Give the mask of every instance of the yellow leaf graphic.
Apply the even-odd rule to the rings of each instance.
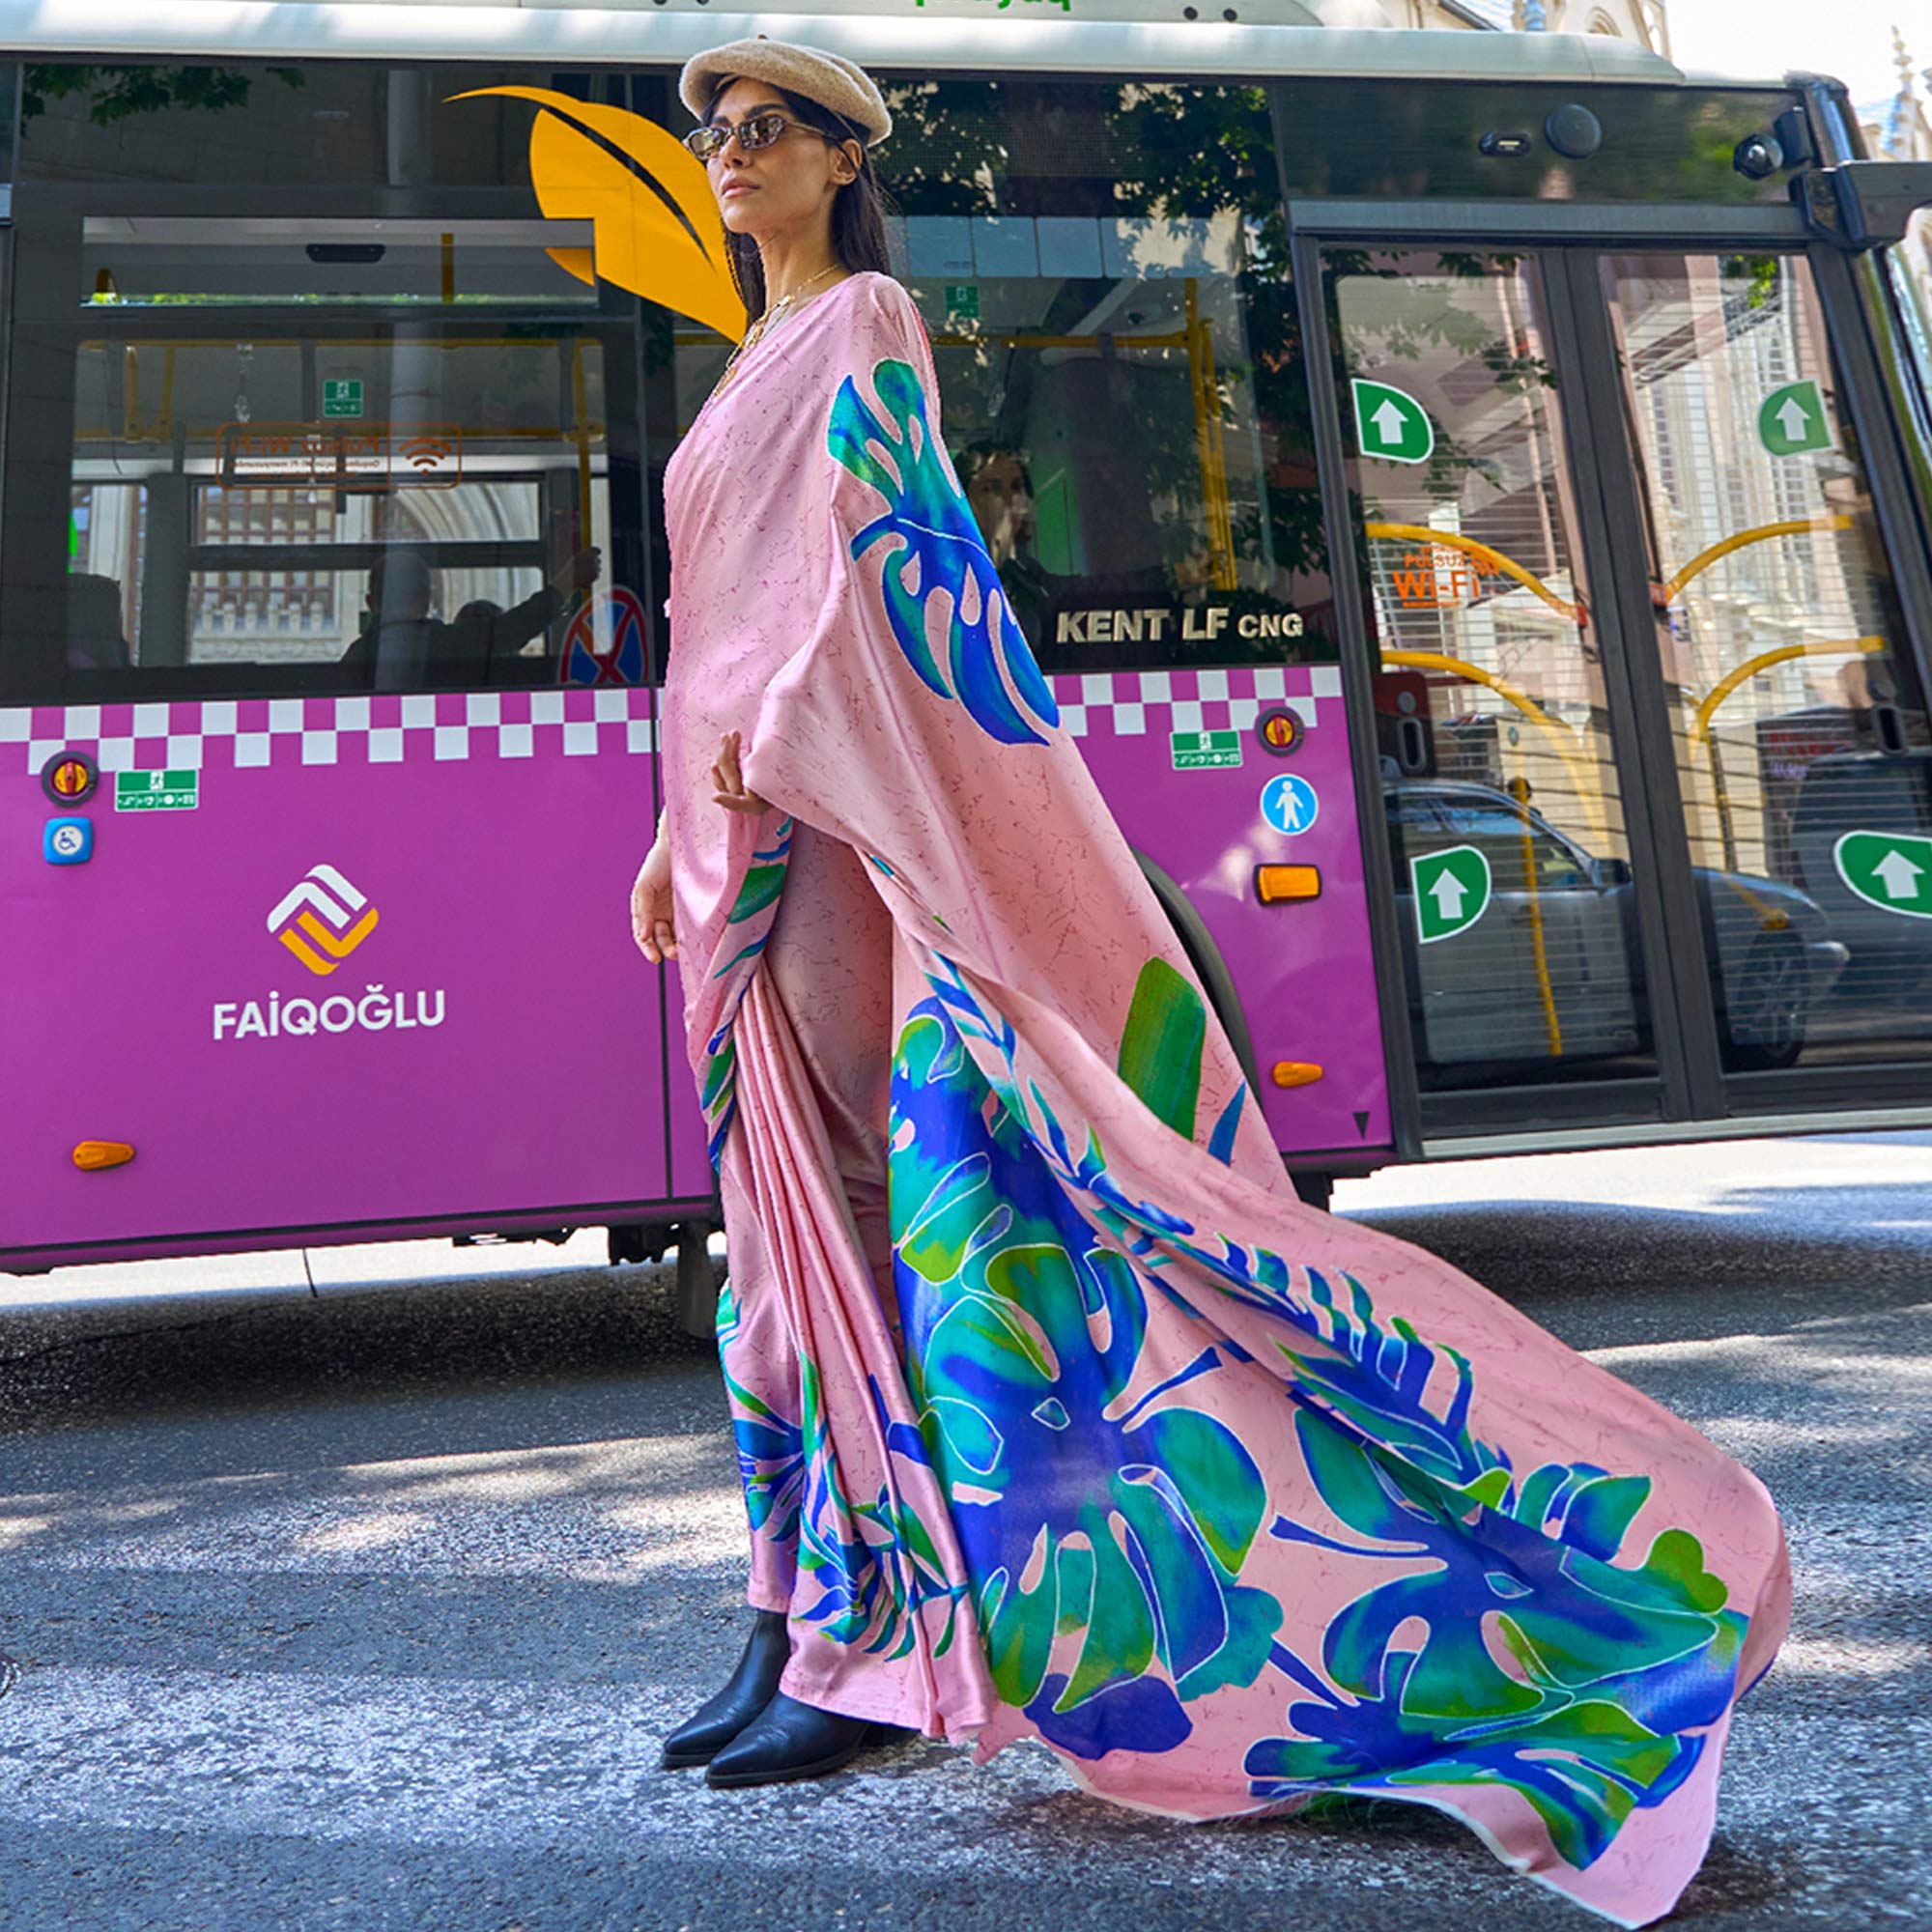
[[[531,126],[530,170],[538,204],[547,218],[592,221],[593,249],[562,248],[547,251],[566,271],[588,283],[594,275],[713,327],[734,341],[743,336],[748,321],[727,268],[725,234],[701,163],[668,131],[639,115],[543,89],[505,85],[458,95],[453,99],[497,96],[527,99],[546,109]],[[661,194],[589,136],[593,135],[632,159]]]

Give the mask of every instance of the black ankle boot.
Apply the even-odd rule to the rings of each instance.
[[[761,1713],[773,1697],[789,1653],[787,1620],[783,1611],[755,1611],[753,1627],[738,1663],[724,1686],[664,1742],[662,1769],[687,1768],[707,1763]]]
[[[867,1744],[911,1735],[901,1728],[824,1711],[778,1691],[755,1719],[712,1757],[705,1781],[713,1787],[732,1788],[823,1776],[843,1767]]]

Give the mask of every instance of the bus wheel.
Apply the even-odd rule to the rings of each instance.
[[[1733,1070],[1778,1070],[1794,1065],[1803,1051],[1808,1025],[1809,986],[1803,950],[1793,938],[1783,933],[1760,933],[1753,942],[1719,1017],[1724,1030],[1722,1060]]]
[[[636,1264],[660,1262],[676,1242],[676,1231],[671,1225],[650,1222],[612,1224],[607,1231],[609,1260],[611,1265]]]
[[[1297,1196],[1302,1203],[1328,1211],[1332,1197],[1334,1177],[1327,1173],[1310,1170],[1291,1170],[1291,1178]]]
[[[719,1288],[708,1252],[712,1224],[699,1220],[680,1222],[676,1235],[677,1256],[677,1318],[679,1326],[695,1339],[716,1342]]]

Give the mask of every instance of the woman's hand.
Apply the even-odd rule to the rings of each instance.
[[[635,880],[631,895],[631,912],[634,939],[648,961],[655,964],[677,955],[673,924],[669,842],[661,837],[652,845]]]
[[[739,761],[742,734],[734,731],[723,735],[719,756],[713,765],[714,802],[727,810],[754,813],[763,812],[771,809],[768,802],[747,788],[740,774]]]

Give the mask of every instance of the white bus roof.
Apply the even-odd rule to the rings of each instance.
[[[605,66],[676,62],[712,45],[771,29],[782,15],[787,36],[886,70],[1049,71],[1151,76],[1217,75],[1675,84],[1684,73],[1655,53],[1611,37],[1394,29],[1361,25],[1384,16],[1376,0],[1196,0],[1197,20],[1184,18],[1185,0],[927,0],[916,8],[901,0],[762,0],[756,14],[672,0],[596,8],[550,0],[469,0],[469,4],[390,4],[388,0],[335,0],[335,4],[285,4],[257,0],[0,0],[0,55],[285,60],[326,57]]]

